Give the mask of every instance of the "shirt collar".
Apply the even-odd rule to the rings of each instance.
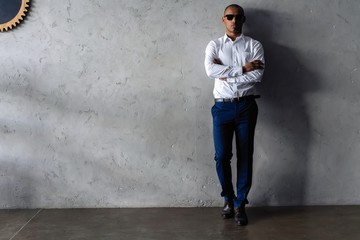
[[[232,39],[228,37],[226,33],[225,34],[224,39],[224,43],[229,42],[227,41],[232,41]],[[241,35],[236,38],[234,42],[236,42],[244,38],[243,32]]]

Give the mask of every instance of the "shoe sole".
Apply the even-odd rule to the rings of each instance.
[[[227,219],[234,218],[234,214],[222,214],[222,218],[225,219]]]
[[[239,221],[235,221],[238,226],[245,226],[249,223],[247,222]]]

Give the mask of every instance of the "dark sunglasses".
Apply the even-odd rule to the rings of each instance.
[[[230,21],[233,20],[234,16],[235,18],[235,20],[240,20],[245,16],[241,15],[234,15],[231,14],[223,16],[228,20]]]

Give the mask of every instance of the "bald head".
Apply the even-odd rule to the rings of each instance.
[[[244,9],[240,6],[236,4],[230,4],[232,5],[227,6],[224,11],[224,15],[226,15],[226,11],[230,8],[236,8],[237,9],[244,14]]]

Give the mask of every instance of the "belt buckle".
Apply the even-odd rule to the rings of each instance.
[[[238,102],[239,101],[239,97],[235,97],[237,98],[231,98],[230,102],[234,103],[232,102]]]

